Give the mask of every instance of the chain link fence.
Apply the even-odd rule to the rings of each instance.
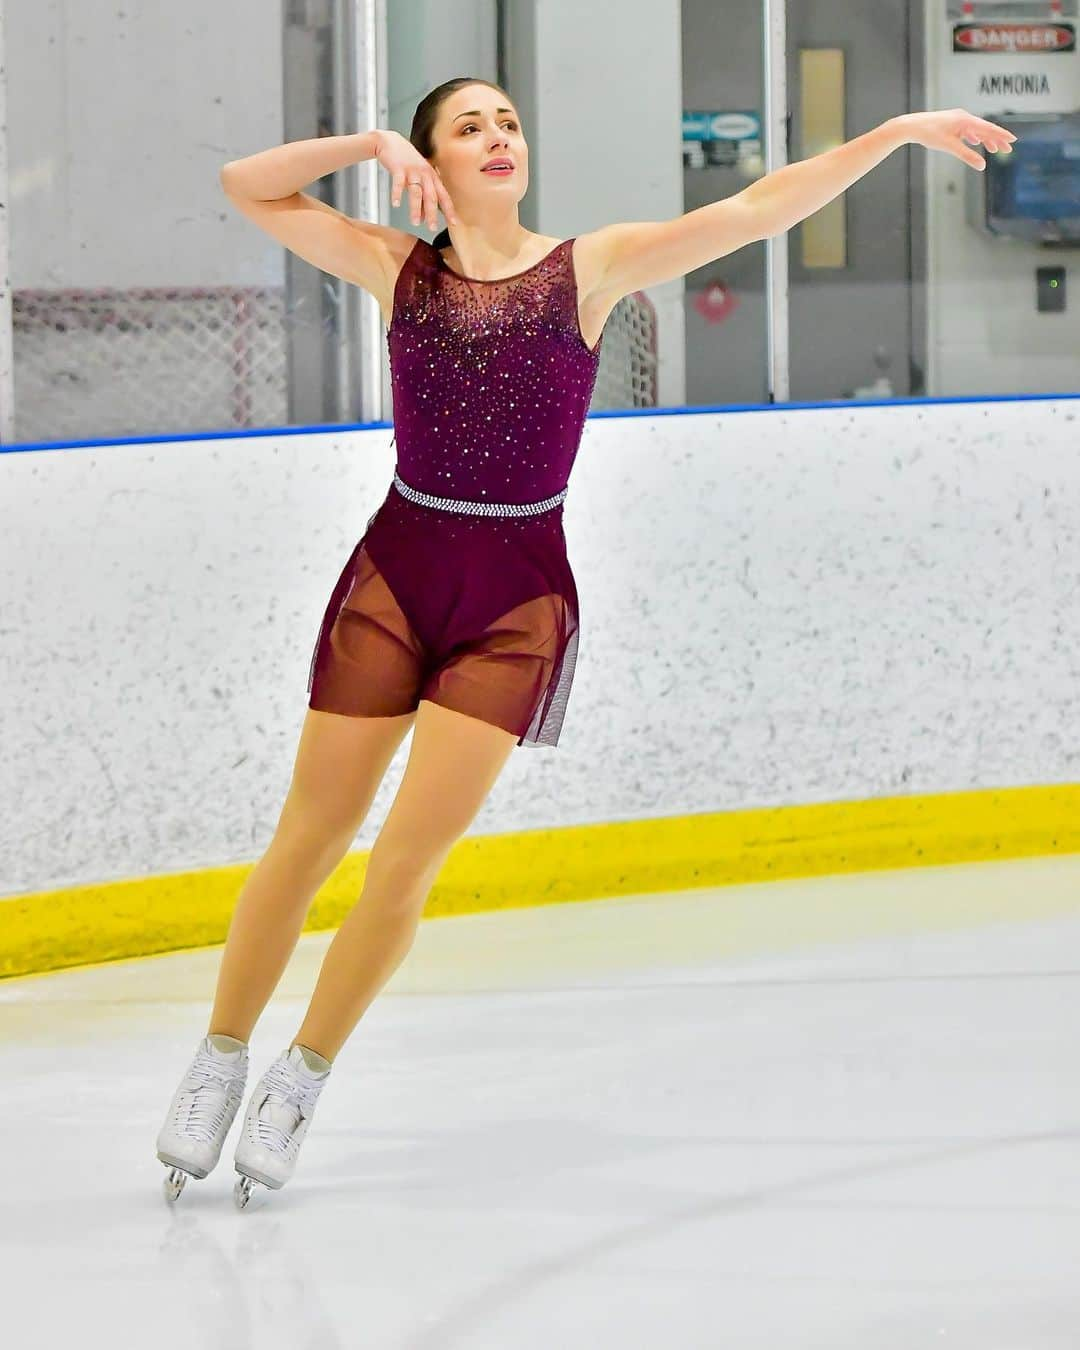
[[[286,297],[283,287],[168,287],[123,289],[17,289],[13,295],[15,439],[18,443],[176,434],[288,426]],[[656,314],[650,300],[641,293],[621,299],[606,323],[592,409],[620,409],[657,405]]]

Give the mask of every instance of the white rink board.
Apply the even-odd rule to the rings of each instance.
[[[1074,398],[589,418],[564,509],[568,544],[582,606],[581,650],[560,746],[517,749],[470,834],[748,807],[1075,781],[1080,479]],[[0,895],[255,859],[269,843],[288,785],[307,701],[307,672],[322,613],[340,569],[389,487],[395,457],[388,428],[16,452],[0,456],[5,517],[0,559],[7,680],[0,822]],[[409,738],[396,757],[355,847],[371,846],[403,772]]]

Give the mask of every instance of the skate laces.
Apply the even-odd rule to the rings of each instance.
[[[260,1143],[276,1151],[285,1153],[289,1148],[301,1118],[313,1115],[326,1075],[313,1081],[307,1079],[282,1056],[266,1071],[259,1090],[265,1097],[254,1122]],[[277,1119],[263,1117],[262,1111],[268,1108]]]
[[[200,1049],[191,1065],[184,1085],[187,1098],[180,1107],[185,1116],[185,1132],[205,1142],[211,1142],[225,1115],[230,1099],[230,1090],[238,1080],[242,1083],[246,1073],[246,1067],[229,1069]]]

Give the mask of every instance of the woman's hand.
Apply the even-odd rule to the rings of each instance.
[[[972,114],[961,108],[945,111],[932,111],[902,114],[894,120],[904,129],[907,142],[924,145],[928,149],[947,151],[977,170],[985,170],[986,159],[967,145],[983,144],[990,152],[1009,151],[1017,135],[994,123]]]
[[[449,225],[458,223],[451,200],[440,178],[431,165],[404,136],[395,131],[379,129],[378,134],[378,152],[375,159],[391,174],[392,204],[396,207],[400,202],[403,189],[409,187],[412,224],[418,225],[421,213],[425,214],[430,230],[437,229],[437,211],[440,206]]]

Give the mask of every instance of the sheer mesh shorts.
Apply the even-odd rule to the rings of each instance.
[[[423,698],[517,734],[519,745],[557,745],[576,660],[578,621],[576,591],[564,552],[560,520],[554,537],[550,525],[523,534],[522,522],[431,522],[444,513],[407,503],[407,513],[421,512],[419,533],[410,538],[411,518],[389,497],[350,556],[331,595],[313,654],[308,688],[310,708],[354,716],[394,716],[411,712]]]

